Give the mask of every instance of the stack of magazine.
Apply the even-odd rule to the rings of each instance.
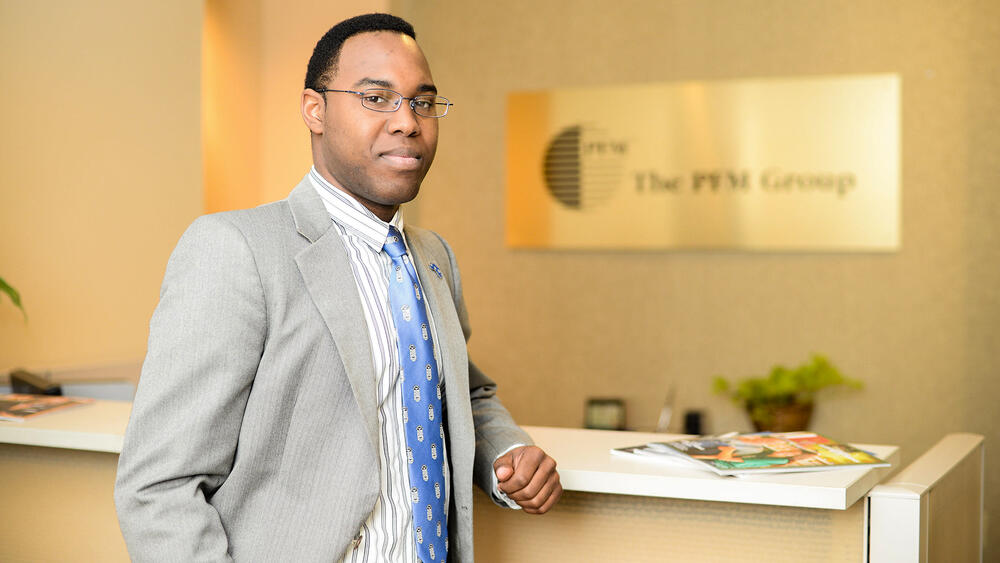
[[[56,396],[20,394],[0,394],[0,421],[23,421],[28,418],[60,409],[78,405],[92,403],[93,399]]]
[[[665,462],[710,470],[720,475],[742,475],[784,472],[816,471],[863,467],[888,467],[889,463],[868,452],[814,433],[804,432],[735,434],[712,437],[702,437],[664,442],[651,442],[644,445],[611,449],[612,454]]]

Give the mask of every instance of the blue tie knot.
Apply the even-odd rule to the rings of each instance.
[[[390,225],[386,241],[384,244],[383,249],[390,257],[397,258],[406,254],[406,249],[401,234],[395,227]]]

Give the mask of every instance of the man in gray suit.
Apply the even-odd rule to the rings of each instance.
[[[202,216],[183,235],[168,264],[158,306],[151,321],[148,351],[120,459],[115,495],[121,527],[133,560],[196,561],[418,561],[428,557],[416,547],[431,530],[417,527],[411,507],[403,426],[408,416],[401,400],[402,367],[386,289],[391,270],[383,245],[399,228],[429,318],[442,412],[447,560],[472,561],[472,487],[474,482],[500,503],[532,513],[548,512],[562,492],[554,462],[516,426],[495,395],[495,385],[468,360],[465,342],[469,332],[458,269],[450,247],[437,234],[404,224],[398,206],[414,198],[435,154],[439,120],[451,105],[438,93],[410,25],[385,14],[369,14],[339,23],[320,40],[311,58],[301,105],[303,118],[311,133],[314,167],[287,199],[253,209]]]

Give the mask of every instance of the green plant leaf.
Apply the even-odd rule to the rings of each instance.
[[[862,382],[844,376],[825,356],[814,354],[809,361],[791,369],[781,365],[774,365],[766,377],[762,376],[751,377],[739,380],[733,386],[721,376],[717,376],[713,379],[712,388],[715,393],[727,395],[736,403],[744,405],[749,411],[760,411],[771,406],[812,403],[816,393],[823,388],[841,385],[857,389],[863,388]]]
[[[716,376],[713,380],[712,389],[715,394],[728,394],[730,390],[729,382],[721,376]]]
[[[7,295],[15,306],[19,309],[26,320],[27,318],[26,312],[23,307],[19,293],[2,278],[0,278],[0,292]]]

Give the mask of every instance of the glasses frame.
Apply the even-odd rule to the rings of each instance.
[[[397,112],[402,105],[402,102],[408,100],[408,105],[415,114],[423,117],[439,119],[447,115],[453,105],[447,98],[434,94],[424,94],[411,97],[407,97],[396,91],[386,88],[370,88],[363,91],[332,89],[323,88],[314,90],[318,93],[334,92],[339,93],[349,93],[358,95],[363,107],[371,111],[386,113]],[[365,105],[364,96],[370,92],[390,92],[399,96],[399,100],[393,109],[376,109]],[[444,101],[445,111],[440,115],[426,115],[417,111],[415,105],[416,99],[423,97],[433,97]]]

